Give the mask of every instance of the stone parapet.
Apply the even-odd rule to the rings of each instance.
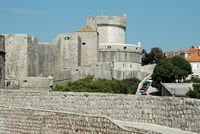
[[[127,16],[125,15],[123,16],[97,16],[95,20],[96,20],[96,24],[99,25],[111,25],[118,26],[126,28],[127,22]]]
[[[4,91],[0,93],[0,105],[12,106],[19,107],[41,109],[46,110],[71,112],[76,113],[92,115],[109,117],[113,119],[127,121],[141,122],[145,123],[158,124],[164,126],[181,129],[187,131],[200,132],[200,120],[199,116],[200,110],[200,100],[187,98],[165,97],[140,96],[130,95],[107,94],[95,93],[87,93],[65,92],[54,92],[50,93],[46,92],[30,92]]]
[[[99,51],[121,51],[130,52],[134,52],[141,53],[142,51],[142,50],[141,46],[130,44],[124,44],[110,43],[100,43],[99,47]]]

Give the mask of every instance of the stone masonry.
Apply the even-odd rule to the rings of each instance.
[[[142,133],[142,130],[136,129],[132,130],[121,127],[113,123],[110,119],[103,117],[84,115],[69,113],[54,112],[46,110],[25,109],[21,108],[11,108],[3,106],[0,106],[0,133],[2,134],[6,134],[10,133],[15,134],[26,134],[30,133],[39,134],[98,134],[102,133],[107,134],[118,134],[116,133],[125,134],[138,134]]]
[[[46,92],[33,92],[11,91],[4,91],[0,93],[0,105],[5,105],[9,107],[17,107],[30,108],[55,111],[66,112],[91,115],[108,117],[116,120],[138,122],[157,124],[169,127],[183,129],[181,130],[196,132],[200,132],[200,100],[186,98],[166,97],[139,96],[131,95],[106,94],[90,93],[81,93],[67,92],[69,93],[61,92],[54,92],[50,93]]]
[[[140,44],[135,45],[133,44],[126,44],[125,39],[127,20],[127,15],[121,16],[97,16],[96,18],[88,17],[88,22],[86,26],[75,32],[71,33],[66,33],[60,34],[50,43],[42,43],[38,42],[38,39],[30,35],[22,34],[17,34],[11,35],[5,34],[5,52],[7,53],[5,57],[5,75],[6,83],[10,83],[12,84],[19,85],[21,80],[25,77],[46,77],[51,74],[54,74],[55,78],[61,82],[66,81],[71,81],[83,78],[89,75],[92,75],[96,78],[100,78],[113,79],[111,78],[122,79],[136,77],[140,79],[144,78],[148,73],[152,72],[152,69],[142,69],[141,63],[142,53],[142,48]]]
[[[5,86],[5,81],[4,83],[5,77],[5,37],[1,35],[0,36],[0,88],[4,88]]]

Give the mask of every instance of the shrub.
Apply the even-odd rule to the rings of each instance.
[[[135,94],[138,85],[139,83],[141,81],[135,78],[132,78],[123,80],[119,80],[113,79],[112,80],[100,79],[94,80],[93,77],[89,76],[84,79],[80,79],[80,80],[74,82],[70,82],[63,85],[56,85],[54,89],[54,91],[63,91],[80,92],[95,92],[110,93],[114,93],[131,94]]]
[[[200,99],[200,84],[193,84],[193,90],[188,91],[186,94],[187,96],[192,98],[196,98]]]

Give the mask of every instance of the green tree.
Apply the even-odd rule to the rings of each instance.
[[[142,54],[143,56],[142,61],[142,65],[152,64],[155,63],[159,63],[164,57],[164,55],[161,49],[157,47],[155,47],[151,49],[150,53],[147,53],[146,50],[143,49]]]
[[[160,89],[161,85],[161,81],[163,83],[171,83],[176,82],[177,79],[179,82],[183,79],[185,79],[188,75],[192,73],[191,67],[190,63],[183,58],[179,57],[174,57],[172,58],[163,59],[160,63],[159,62],[156,66],[152,75],[153,83],[152,81],[152,86],[156,87],[156,88]]]
[[[159,63],[164,57],[164,55],[162,51],[159,47],[155,47],[151,49],[150,54],[153,58],[155,62],[155,63]]]
[[[174,70],[175,75],[174,73],[176,79],[180,81],[180,80],[185,79],[188,75],[192,73],[192,71],[190,63],[181,57],[176,56],[172,58],[172,63],[174,66],[175,72]]]

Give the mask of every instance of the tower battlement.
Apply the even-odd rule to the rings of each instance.
[[[96,22],[97,26],[100,25],[114,26],[118,26],[121,27],[126,28],[127,22],[127,15],[122,15],[124,16],[97,16],[96,18]]]
[[[99,42],[102,43],[112,43],[125,44],[125,39],[127,20],[127,15],[122,15],[124,16],[98,16],[95,18],[91,16],[88,16],[87,19],[87,25],[92,28],[95,29],[96,29],[99,34]]]

